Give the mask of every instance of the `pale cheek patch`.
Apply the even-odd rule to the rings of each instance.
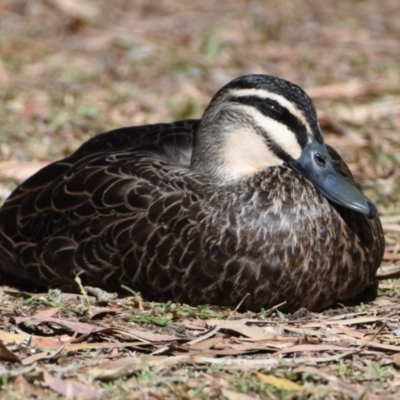
[[[268,147],[264,138],[250,128],[245,127],[232,131],[228,131],[223,150],[224,164],[224,170],[225,179],[232,180],[236,180],[272,166],[282,165],[283,161],[278,157]]]

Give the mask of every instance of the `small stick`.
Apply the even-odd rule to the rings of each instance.
[[[83,272],[81,271],[77,273],[74,279],[74,280],[77,284],[79,288],[81,293],[84,297],[86,301],[89,301],[89,299],[86,291],[83,286],[80,277],[79,279],[79,275]]]
[[[228,321],[237,311],[241,306],[246,299],[250,294],[251,293],[246,293],[246,294],[239,303],[236,307],[232,312],[230,312],[229,316],[227,318]]]

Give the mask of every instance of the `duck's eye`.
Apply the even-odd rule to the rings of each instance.
[[[325,168],[327,165],[327,163],[325,159],[321,154],[317,153],[314,156],[314,158],[318,166],[322,167],[320,168]]]
[[[263,103],[263,107],[265,110],[266,111],[271,111],[277,114],[281,114],[282,113],[282,109],[281,106],[280,106],[274,102],[266,101],[264,99]]]

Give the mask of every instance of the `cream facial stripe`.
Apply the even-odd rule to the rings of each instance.
[[[308,133],[313,136],[313,132],[309,124],[301,111],[291,102],[284,97],[275,93],[262,89],[236,89],[229,91],[233,96],[240,97],[254,96],[258,97],[262,99],[270,99],[275,101],[288,110],[292,114],[300,120],[306,128]]]
[[[264,129],[271,141],[278,145],[282,149],[294,159],[300,158],[302,151],[302,149],[296,137],[295,133],[291,130],[285,125],[275,120],[264,115],[254,108],[250,106],[245,106],[247,114],[251,116],[251,117],[258,126]]]

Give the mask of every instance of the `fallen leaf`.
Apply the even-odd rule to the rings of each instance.
[[[51,323],[59,325],[66,327],[75,332],[82,333],[90,333],[95,330],[96,330],[96,326],[90,325],[85,323],[57,318],[47,317],[41,318],[37,318],[33,316],[31,317],[16,317],[12,318],[17,325],[24,323],[41,325],[39,324],[43,323],[47,323],[45,324]]]
[[[45,337],[20,333],[16,334],[3,331],[0,331],[0,340],[7,343],[20,343],[30,337],[30,347],[36,347],[42,349],[52,349],[59,348],[60,344],[70,339],[70,335],[64,335],[56,337]]]
[[[35,318],[50,318],[57,314],[60,310],[60,308],[58,307],[53,307],[51,308],[45,309],[40,311],[36,313],[31,317]]]
[[[84,397],[87,397],[93,399],[98,399],[102,396],[103,390],[97,389],[97,388],[82,384],[78,382],[70,380],[64,380],[60,378],[52,376],[49,372],[43,369],[43,374],[44,382],[53,390],[69,399]]]
[[[393,355],[393,360],[394,364],[398,367],[400,367],[400,353],[395,353],[397,354]]]
[[[356,342],[363,346],[369,348],[373,348],[388,351],[396,352],[400,352],[400,346],[396,345],[392,345],[381,343],[374,341],[370,341],[367,339],[363,339]]]
[[[182,339],[181,337],[169,335],[160,334],[148,331],[143,331],[130,328],[113,327],[109,328],[99,329],[92,333],[119,333],[129,335],[140,340],[144,342],[151,343],[157,343],[157,344],[161,343],[177,341],[181,341]]]
[[[295,369],[295,372],[299,372],[303,373],[312,374],[319,376],[323,378],[332,384],[332,387],[341,392],[344,396],[346,398],[352,399],[369,398],[366,394],[366,389],[358,385],[353,385],[346,382],[337,377],[326,372],[320,369],[313,367],[303,366],[305,367],[299,367]]]
[[[308,352],[329,351],[348,351],[349,349],[350,348],[327,344],[303,344],[301,345],[296,345],[285,348],[278,351],[278,353],[283,354],[297,352]]]
[[[221,388],[221,394],[229,400],[256,400],[259,398],[257,397],[256,397],[241,393],[230,390],[225,388]]]
[[[55,324],[67,327],[72,331],[82,334],[95,333],[113,334],[114,333],[124,334],[132,336],[148,343],[153,343],[168,342],[182,339],[180,337],[160,334],[128,328],[113,327],[107,328],[98,328],[97,326],[75,321],[58,318],[46,318],[24,317],[13,317],[13,319],[17,325],[24,323],[35,324],[39,324],[43,323],[50,324]]]
[[[0,341],[0,360],[7,361],[12,361],[20,363],[22,363],[18,356],[17,356],[4,345],[2,341]]]
[[[188,329],[192,330],[196,330],[203,331],[207,329],[207,326],[206,321],[197,318],[193,320],[184,319],[186,320],[182,321],[182,325]]]
[[[269,385],[276,387],[277,389],[291,391],[301,391],[303,390],[302,386],[299,385],[287,379],[281,378],[276,377],[272,375],[268,375],[258,372],[256,372],[256,376],[263,382]]]
[[[178,348],[187,351],[200,351],[215,355],[237,355],[262,351],[275,352],[290,345],[290,343],[284,342],[266,340],[266,341],[249,341],[242,342],[241,339],[234,341],[229,338],[217,337],[212,337],[200,343],[185,344]]]
[[[370,323],[375,322],[383,322],[388,320],[388,318],[376,316],[369,316],[353,318],[344,319],[342,318],[349,316],[347,315],[339,317],[343,319],[337,319],[334,318],[326,320],[322,320],[317,323],[307,323],[302,327],[307,328],[319,328],[324,325],[353,325]]]
[[[45,392],[41,387],[32,385],[24,378],[25,377],[21,375],[17,377],[16,378],[13,383],[13,390],[17,393],[24,396],[24,398],[45,398]]]
[[[378,271],[376,275],[377,279],[383,280],[384,279],[400,278],[400,266],[396,265],[390,265],[388,266],[381,266]]]
[[[195,355],[191,356],[187,356],[179,360],[179,363],[192,364],[196,365],[198,364],[215,365],[222,369],[246,370],[259,369],[267,369],[274,368],[279,365],[280,361],[279,359],[266,358],[260,359],[236,358],[214,358],[206,356],[200,355]],[[304,361],[296,358],[296,363]]]
[[[221,320],[213,319],[206,321],[208,326],[218,326],[220,331],[221,330],[231,331],[243,336],[250,338],[254,340],[261,340],[273,338],[281,333],[281,329],[277,327],[269,326],[248,325],[253,321],[248,319],[232,320]]]
[[[103,343],[93,343],[91,342],[89,343],[70,344],[64,349],[67,351],[92,350],[90,349],[116,349],[121,348],[138,346],[144,343],[140,342],[128,342],[122,343],[118,342],[110,343],[109,342]]]
[[[395,261],[400,260],[400,255],[399,253],[385,252],[382,259],[390,261]]]
[[[335,327],[335,330],[342,334],[342,333],[345,334],[350,337],[351,340],[358,339],[362,339],[365,337],[365,333],[349,328],[345,326],[339,326]]]
[[[109,380],[113,380],[132,373],[142,368],[143,365],[149,362],[143,357],[126,357],[118,360],[106,361],[94,366],[83,368],[78,371],[79,374],[84,374],[85,376],[89,376],[93,379]],[[72,373],[68,375],[76,376],[75,372],[71,372]]]

